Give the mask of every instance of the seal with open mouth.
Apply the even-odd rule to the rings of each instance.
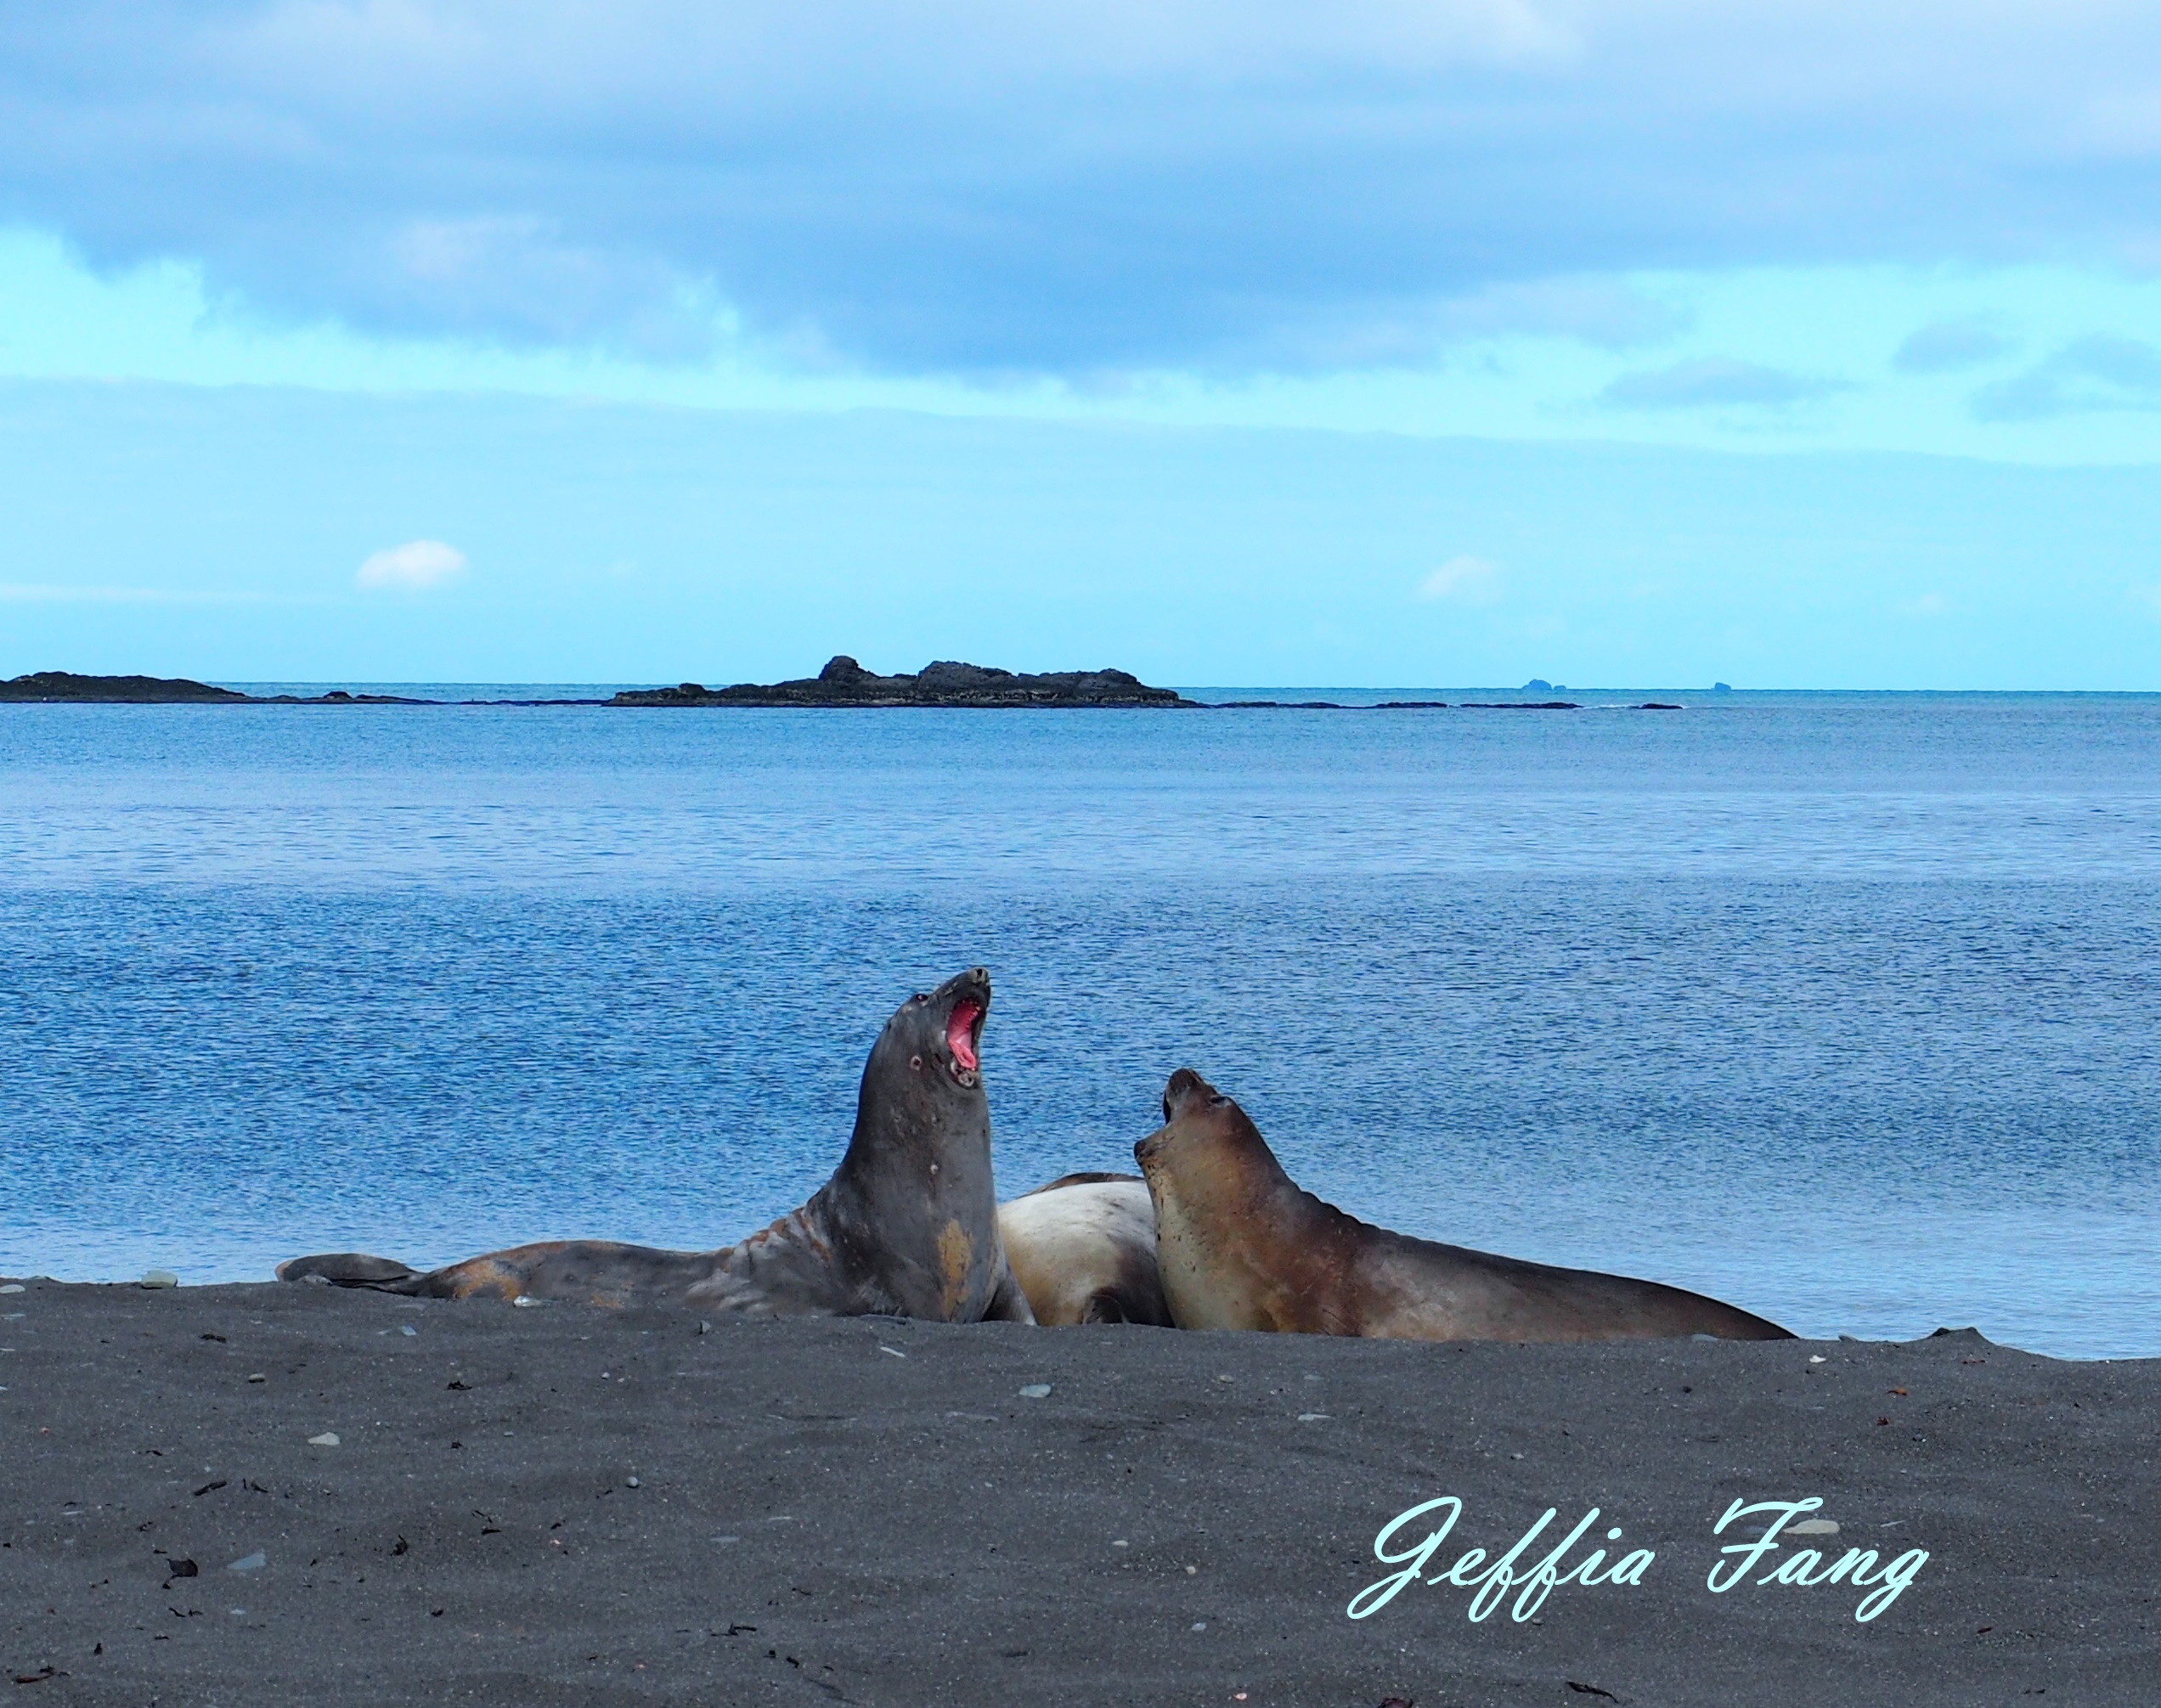
[[[1147,1185],[1138,1175],[1082,1172],[1064,1176],[999,1207],[1000,1230],[1009,1260],[1038,1322],[1050,1327],[1124,1322],[1169,1328],[1173,1323],[1158,1267],[1154,1216]]]
[[[1244,1110],[1188,1068],[1173,1074],[1164,1096],[1165,1126],[1135,1146],[1154,1206],[1160,1272],[1173,1316],[1180,1328],[1233,1328],[1433,1340],[1584,1341],[1704,1335],[1737,1339],[1792,1339],[1777,1325],[1715,1299],[1656,1282],[1528,1262],[1401,1235],[1358,1220],[1295,1186]]]
[[[685,1253],[601,1241],[549,1242],[482,1255],[425,1274],[387,1260],[350,1254],[297,1258],[278,1267],[281,1281],[313,1279],[416,1296],[559,1299],[613,1306],[668,1303],[764,1316],[888,1314],[954,1322],[1034,1320],[1001,1241],[990,1157],[990,1125],[979,1050],[991,997],[988,972],[977,967],[903,1004],[883,1029],[863,1073],[854,1134],[836,1173],[806,1203],[734,1246],[710,1253]]]

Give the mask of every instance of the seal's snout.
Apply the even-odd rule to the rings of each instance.
[[[1211,1100],[1216,1096],[1213,1088],[1192,1068],[1182,1068],[1171,1075],[1163,1096],[1163,1111],[1165,1123],[1175,1120],[1185,1109],[1196,1102]]]

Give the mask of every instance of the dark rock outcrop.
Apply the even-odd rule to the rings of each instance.
[[[625,691],[608,703],[622,707],[1177,707],[1193,705],[1171,690],[1149,687],[1126,672],[1110,669],[1028,674],[948,661],[932,662],[917,674],[880,675],[864,668],[854,659],[842,655],[831,660],[816,678],[793,679],[771,685],[741,684],[715,690],[691,682],[665,689]]]
[[[251,698],[245,694],[185,679],[160,679],[140,675],[100,676],[82,675],[63,671],[46,671],[20,676],[0,683],[0,702],[98,703],[240,703]]]
[[[432,700],[333,690],[319,696],[303,696],[287,694],[263,696],[249,696],[251,703],[263,704],[336,705],[437,705],[443,702]]]
[[[334,691],[313,697],[289,695],[257,696],[187,679],[160,679],[139,675],[94,676],[54,671],[35,673],[0,683],[0,702],[42,703],[173,704],[240,704],[373,705],[438,703],[397,696]]]

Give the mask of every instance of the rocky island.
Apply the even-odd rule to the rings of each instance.
[[[0,702],[80,703],[241,703],[251,698],[245,694],[185,679],[161,679],[141,675],[95,676],[61,671],[44,671],[21,675],[0,683]]]
[[[333,691],[313,697],[284,694],[262,697],[187,679],[162,679],[140,675],[85,675],[63,671],[43,671],[0,681],[0,702],[84,704],[415,704],[433,703],[395,696]]]
[[[470,700],[462,704],[528,707],[1160,707],[1188,709],[1363,710],[1448,710],[1449,702],[1437,700],[1386,701],[1357,707],[1326,701],[1238,700],[1210,703],[1190,700],[1172,689],[1148,686],[1129,673],[1116,669],[1026,674],[951,661],[934,662],[915,674],[878,675],[845,654],[833,657],[815,678],[712,688],[697,683],[618,691],[611,699]],[[0,681],[0,702],[82,704],[437,705],[439,701],[336,690],[316,695],[253,695],[188,679],[164,679],[138,675],[99,676],[48,670]],[[1581,703],[1554,700],[1535,702],[1462,702],[1463,709],[1574,711]],[[1652,702],[1611,708],[1667,712],[1685,708],[1670,702]]]
[[[1128,673],[1114,669],[1030,674],[951,661],[933,662],[917,674],[878,675],[847,656],[837,656],[815,677],[766,685],[743,684],[715,689],[689,682],[674,688],[621,691],[607,704],[631,707],[1193,707],[1173,690],[1149,687]]]

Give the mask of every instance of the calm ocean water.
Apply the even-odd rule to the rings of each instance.
[[[1171,1068],[1191,1063],[1241,1100],[1302,1185],[1389,1226],[1521,1256],[1645,1275],[1714,1293],[1810,1334],[1915,1335],[1948,1323],[2066,1356],[2161,1353],[2161,696],[1685,695],[1687,712],[629,713],[593,708],[0,707],[0,1271],[113,1279],[166,1265],[190,1282],[263,1277],[282,1256],[350,1246],[428,1264],[529,1238],[585,1234],[704,1248],[731,1241],[804,1198],[840,1153],[867,1044],[900,1000],[977,961],[996,981],[985,1058],[1006,1194],[1074,1169],[1126,1167]]]

